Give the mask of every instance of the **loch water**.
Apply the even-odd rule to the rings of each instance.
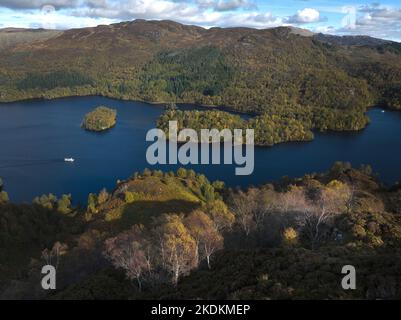
[[[155,127],[156,120],[163,111],[161,106],[138,102],[124,101],[95,96],[63,98],[52,100],[37,100],[0,104],[0,176],[11,199],[16,202],[30,202],[35,196],[51,193],[58,195],[71,193],[75,203],[85,203],[90,192],[97,192],[105,187],[110,190],[114,188],[118,179],[126,179],[135,172],[148,168],[166,171],[178,169],[178,165],[166,165],[150,166],[146,160],[146,151],[151,142],[146,142],[145,138],[148,130]],[[347,133],[316,133],[313,142],[288,143],[277,145],[271,148],[255,147],[255,170],[251,176],[235,176],[235,165],[198,165],[188,166],[198,172],[204,173],[210,180],[221,180],[230,186],[241,186],[258,185],[286,176],[295,177],[314,172],[322,172],[328,170],[335,161],[350,161],[355,168],[362,164],[370,164],[384,182],[390,184],[401,180],[401,113],[373,108],[368,113],[372,123],[361,132]],[[102,133],[87,132],[80,127],[84,115],[99,105],[104,105],[117,109],[118,115],[118,124],[110,130]],[[66,163],[63,158],[75,158],[74,163]],[[197,107],[184,105],[179,108],[190,109]]]

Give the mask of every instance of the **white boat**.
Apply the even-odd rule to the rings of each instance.
[[[385,113],[385,110],[382,110],[382,113]]]
[[[73,162],[76,160],[72,158],[65,158],[64,161],[67,162]]]

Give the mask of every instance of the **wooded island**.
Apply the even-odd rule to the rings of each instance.
[[[94,110],[85,115],[84,119],[82,123],[82,126],[85,130],[98,132],[107,130],[115,126],[116,122],[117,115],[117,111],[104,106],[99,106]]]

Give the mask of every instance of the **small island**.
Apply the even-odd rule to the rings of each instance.
[[[104,106],[99,106],[94,110],[85,115],[84,119],[82,123],[82,126],[85,130],[98,132],[107,130],[113,127],[116,123],[117,111]]]

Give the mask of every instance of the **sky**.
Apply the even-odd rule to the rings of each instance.
[[[317,32],[340,35],[367,35],[401,42],[401,0],[390,0],[382,2],[374,2],[358,0],[207,0],[0,0],[0,28],[13,27],[59,29],[64,29],[86,27],[137,19],[161,20],[166,19],[186,24],[198,25],[204,27],[232,27],[241,26],[259,28],[266,28],[291,25]]]

